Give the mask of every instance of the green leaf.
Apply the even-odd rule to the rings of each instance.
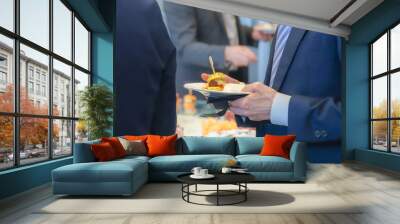
[[[109,88],[100,84],[96,84],[89,87],[87,87],[79,93],[80,99],[80,105],[79,105],[82,109],[82,118],[87,125],[88,130],[89,134],[89,139],[95,139],[108,136],[110,134],[106,131],[112,126],[113,102],[113,95]]]

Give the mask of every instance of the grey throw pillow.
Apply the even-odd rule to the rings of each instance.
[[[127,154],[127,155],[131,155],[146,156],[147,154],[147,149],[144,142],[139,140],[131,141],[118,137],[119,140],[125,150]]]

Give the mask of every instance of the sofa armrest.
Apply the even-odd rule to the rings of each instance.
[[[302,142],[297,142],[297,141],[293,143],[293,144],[290,151],[290,159],[293,163],[294,169],[293,174],[294,172],[293,177],[295,181],[305,181],[306,179],[307,165],[306,150],[307,146],[306,143]]]
[[[91,145],[99,143],[101,141],[96,140],[94,141],[92,141],[80,143],[75,143],[74,148],[73,159],[73,163],[78,163],[95,162],[96,160],[91,150]]]

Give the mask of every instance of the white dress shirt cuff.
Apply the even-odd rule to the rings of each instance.
[[[273,101],[271,111],[271,123],[277,125],[288,126],[288,121],[289,105],[291,97],[291,96],[285,94],[279,93],[277,93]]]

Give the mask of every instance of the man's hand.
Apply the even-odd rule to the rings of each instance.
[[[240,83],[239,81],[235,79],[230,77],[231,76],[226,75],[224,76],[225,82],[226,83]],[[204,73],[202,73],[201,76],[202,80],[206,82],[207,82],[207,80],[210,74]]]
[[[270,33],[266,33],[264,30],[265,28],[265,24],[257,24],[259,25],[255,25],[253,28],[251,35],[254,40],[261,41],[272,41],[274,34]]]
[[[234,101],[230,102],[230,109],[234,114],[248,117],[250,120],[255,121],[270,120],[270,116],[271,112],[272,104],[277,92],[273,89],[261,83],[258,82],[247,85],[243,88],[243,91],[252,93],[247,96]]]
[[[224,56],[225,54],[225,60],[233,65],[233,66],[238,67],[245,67],[252,63],[254,63],[257,61],[257,57],[253,51],[249,48],[244,46],[229,46],[225,47]]]

